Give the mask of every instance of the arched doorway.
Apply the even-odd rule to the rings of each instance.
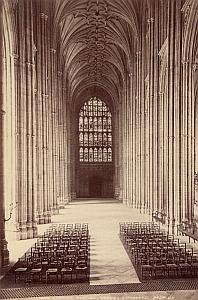
[[[89,182],[89,196],[92,198],[100,198],[102,195],[103,182],[102,178],[101,178],[97,176],[93,176],[95,177],[90,177]]]

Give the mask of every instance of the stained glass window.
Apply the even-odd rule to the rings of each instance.
[[[80,110],[79,115],[79,126],[78,124],[79,132],[79,158],[80,162],[112,162],[112,115],[110,110],[106,103],[102,101],[96,97],[92,97],[89,101],[86,101]]]

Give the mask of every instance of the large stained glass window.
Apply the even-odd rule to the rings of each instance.
[[[92,97],[89,101],[85,102],[81,108],[79,114],[79,158],[80,162],[100,163],[105,162],[112,162],[112,116],[110,110],[106,104],[102,101],[96,97]]]

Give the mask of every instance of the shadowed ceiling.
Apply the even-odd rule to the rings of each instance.
[[[85,89],[89,87],[95,87],[103,89],[110,94],[113,99],[118,99],[124,83],[126,72],[130,72],[132,58],[137,50],[138,39],[139,35],[138,20],[138,16],[140,0],[56,0],[55,15],[56,30],[59,31],[61,43],[60,47],[64,57],[65,68],[69,87],[70,98],[75,97]]]

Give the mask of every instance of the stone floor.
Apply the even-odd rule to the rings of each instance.
[[[102,201],[94,200],[87,200],[82,199],[81,201],[75,201],[66,207],[67,208],[60,211],[60,214],[52,217],[52,223],[72,223],[79,222],[77,223],[87,222],[89,226],[91,238],[90,245],[91,243],[90,272],[90,284],[98,285],[105,284],[128,283],[132,283],[139,282],[137,275],[120,240],[118,235],[119,231],[119,221],[128,221],[137,220],[142,221],[149,220],[148,216],[137,214],[137,211],[123,205],[119,202],[114,200],[108,199]],[[35,239],[15,242],[8,237],[11,263],[17,262],[18,257],[22,256],[27,249],[37,240]],[[42,234],[49,225],[39,225],[39,234]]]
[[[127,293],[123,292],[124,293],[99,294],[81,295],[57,296],[43,297],[39,299],[46,300],[197,300],[198,298],[198,291],[187,291],[183,290],[181,291],[177,291],[155,292],[143,292],[135,293],[131,292]],[[35,298],[33,297],[31,298],[24,298],[27,300],[34,300],[39,298],[40,297]],[[12,300],[15,300],[20,298],[12,298]]]
[[[126,206],[119,202],[112,199],[99,200],[95,199],[89,200],[82,199],[71,203],[64,209],[60,211],[60,214],[52,217],[52,223],[80,223],[85,222],[89,223],[91,239],[91,253],[90,262],[91,266],[90,275],[90,286],[97,287],[123,284],[123,288],[127,284],[140,283],[137,275],[119,239],[119,222],[128,221],[149,221],[150,217],[144,214],[140,214],[137,210]],[[189,291],[166,291],[133,293],[130,288],[128,293],[123,289],[121,294],[121,287],[118,293],[111,292],[98,294],[96,289],[96,294],[77,295],[79,296],[71,295],[62,297],[44,297],[41,299],[52,299],[56,300],[69,299],[73,300],[78,299],[138,299],[198,299],[198,290]],[[34,239],[23,241],[18,241],[14,242],[10,234],[10,240],[8,234],[7,238],[11,261],[12,264],[27,251],[36,240]],[[39,225],[39,234],[43,233],[49,225]],[[11,287],[17,291],[17,285]],[[57,293],[53,295],[63,295]],[[188,241],[184,237],[183,240]],[[169,290],[167,288],[161,290]],[[77,294],[81,294],[79,290]]]

